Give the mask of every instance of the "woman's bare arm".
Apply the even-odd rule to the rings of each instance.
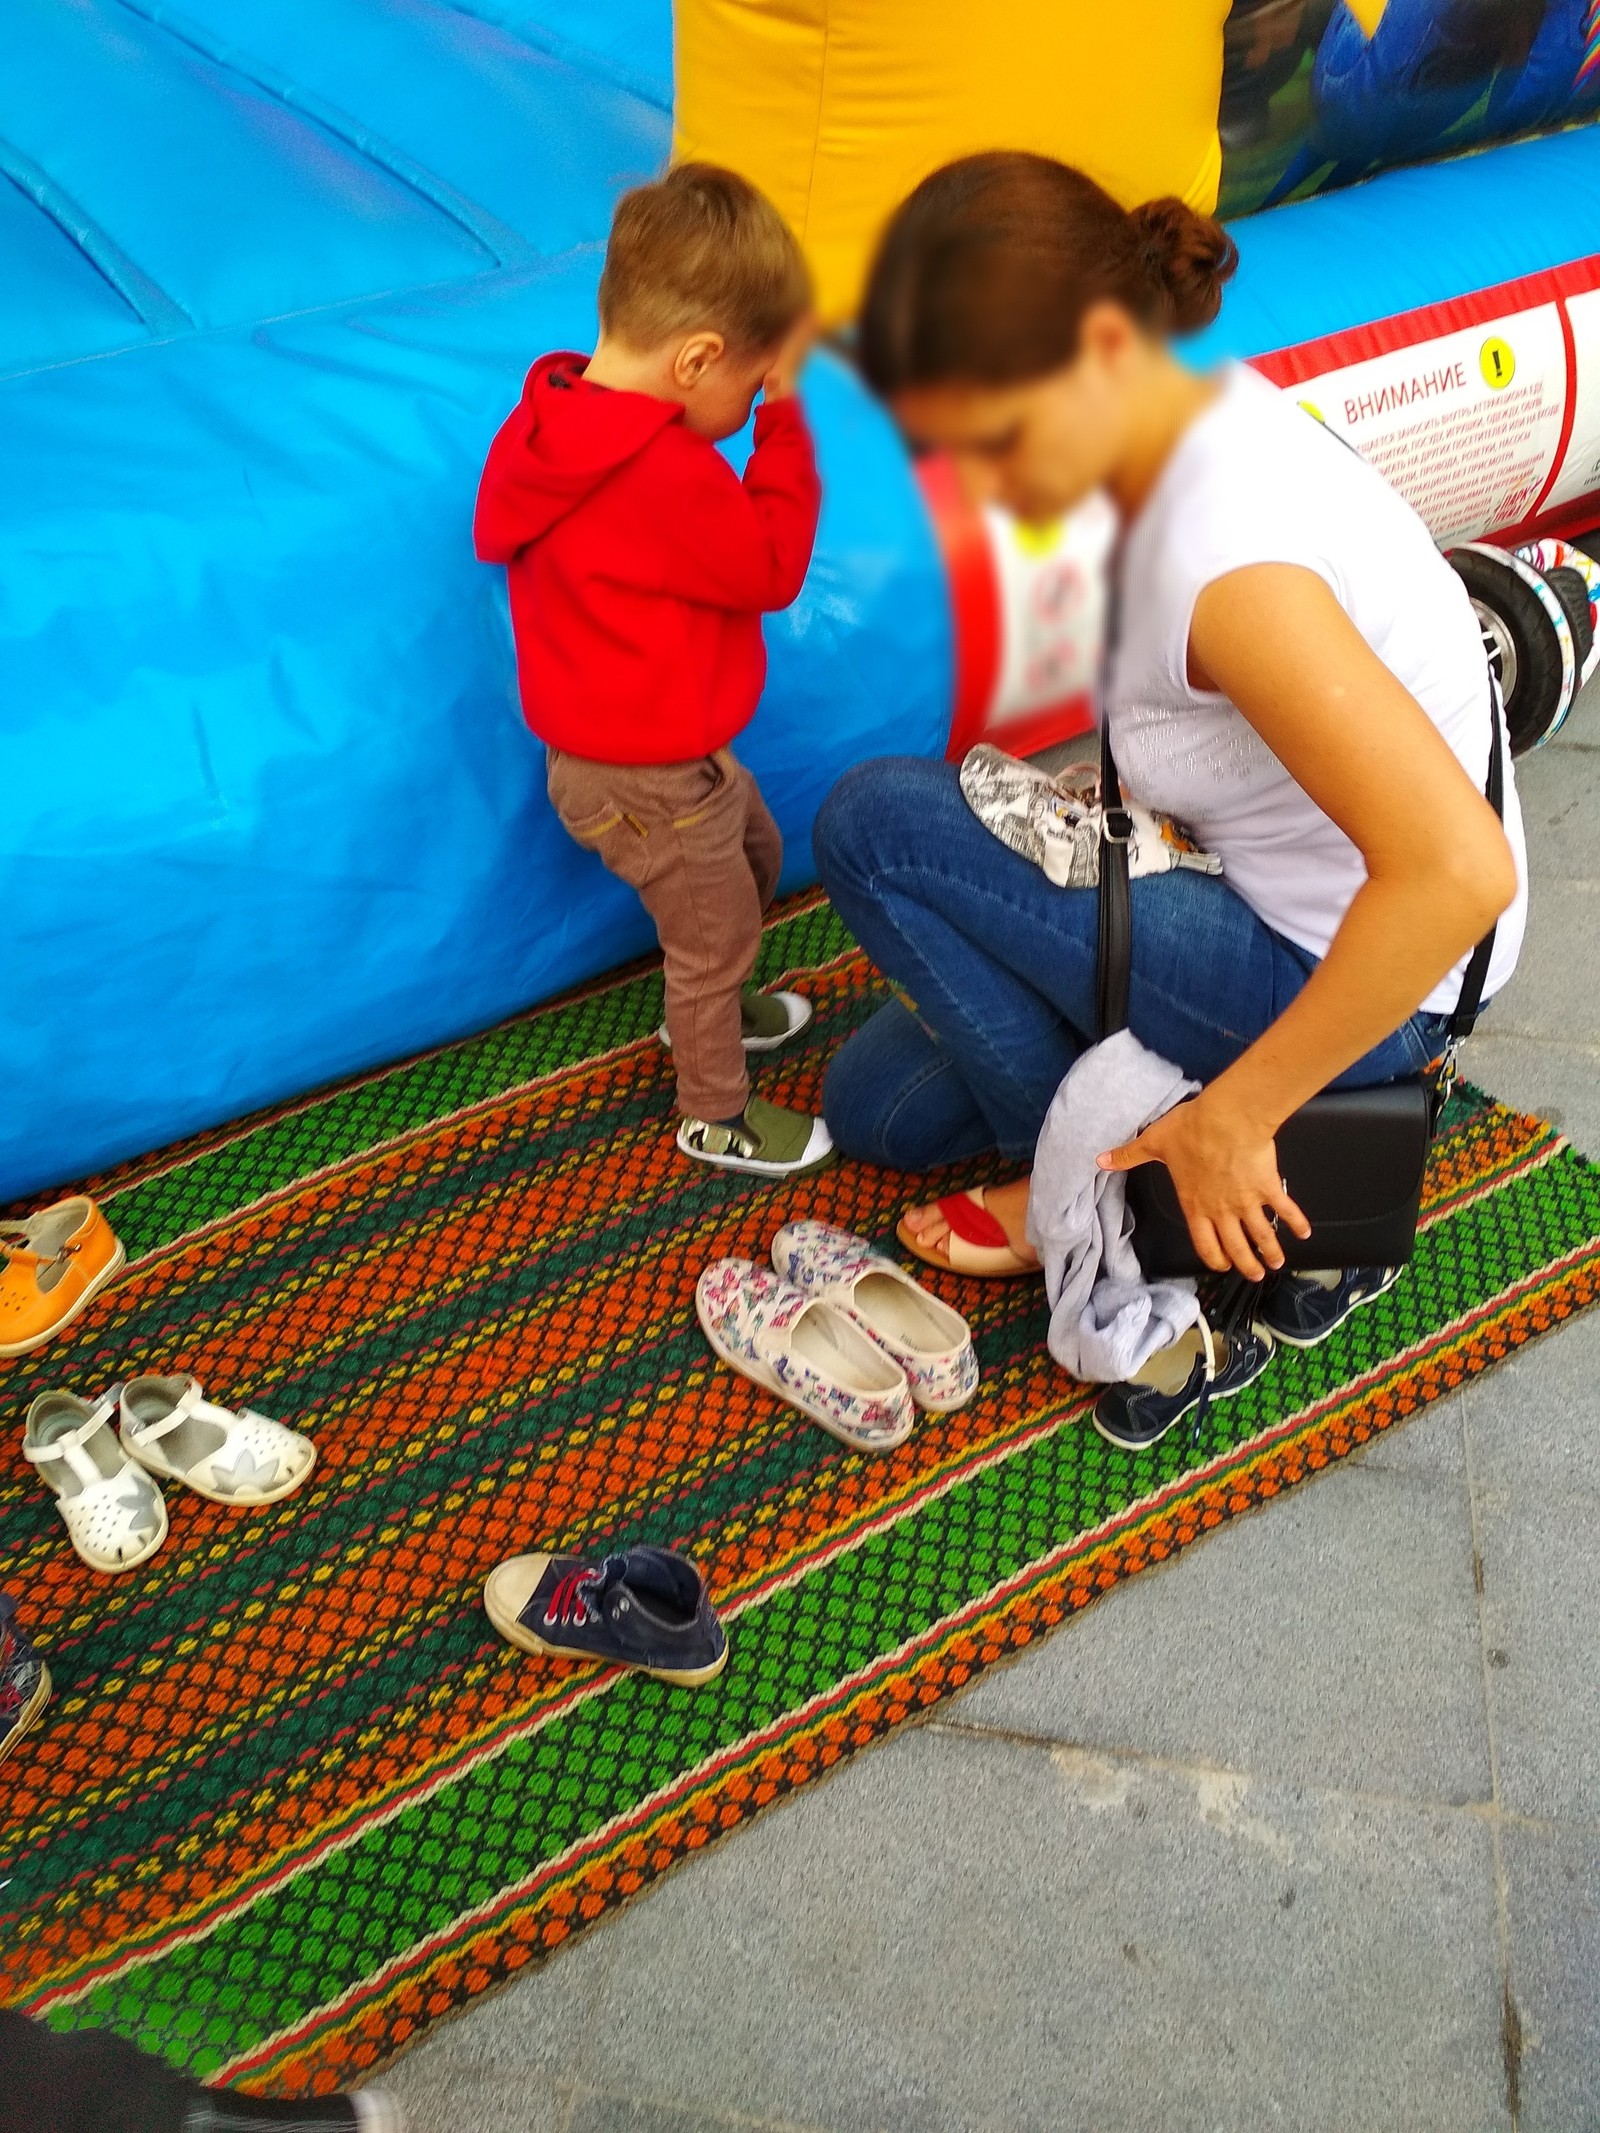
[[[1265,1208],[1305,1235],[1308,1227],[1281,1187],[1272,1137],[1288,1115],[1396,1029],[1510,904],[1517,888],[1513,855],[1502,828],[1418,703],[1370,650],[1325,584],[1310,570],[1261,564],[1230,573],[1202,591],[1190,630],[1191,681],[1226,693],[1300,785],[1361,851],[1368,873],[1322,963],[1284,1014],[1197,1099],[1101,1160],[1115,1169],[1158,1158],[1168,1163],[1200,1256],[1219,1270],[1231,1264],[1253,1278],[1283,1260]]]

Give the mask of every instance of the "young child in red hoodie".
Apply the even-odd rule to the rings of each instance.
[[[820,1166],[833,1152],[824,1122],[751,1096],[745,1055],[775,1050],[811,1021],[810,1004],[794,993],[759,993],[749,983],[782,856],[781,836],[752,779],[728,746],[753,716],[766,673],[761,616],[796,599],[810,562],[820,498],[810,439],[792,385],[810,336],[811,288],[798,245],[770,202],[738,176],[705,164],[684,164],[618,203],[599,290],[600,339],[593,355],[553,353],[533,366],[519,406],[493,442],[477,498],[477,555],[508,566],[522,705],[530,727],[547,744],[549,796],[567,832],[642,896],[665,954],[666,1027],[677,1073],[679,1149],[701,1162],[763,1176],[791,1176]],[[714,446],[745,425],[759,389],[754,448],[741,482]]]

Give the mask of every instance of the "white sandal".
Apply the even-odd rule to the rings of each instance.
[[[771,1248],[774,1268],[789,1283],[845,1312],[903,1367],[914,1401],[932,1413],[958,1410],[972,1398],[980,1378],[968,1323],[958,1312],[930,1294],[894,1263],[857,1236],[828,1223],[807,1220],[786,1225],[776,1234]]]
[[[840,1440],[860,1451],[886,1451],[904,1442],[914,1425],[915,1410],[904,1369],[845,1313],[780,1279],[775,1273],[742,1259],[725,1259],[709,1265],[697,1281],[696,1311],[707,1340],[722,1361],[807,1415]]]
[[[93,1405],[63,1390],[42,1393],[29,1405],[22,1451],[54,1494],[74,1549],[86,1564],[104,1574],[116,1574],[144,1563],[159,1549],[168,1532],[167,1512],[159,1488],[127,1455],[111,1426],[116,1410],[115,1388]]]
[[[230,1411],[205,1400],[199,1382],[190,1377],[146,1375],[131,1379],[121,1390],[121,1439],[128,1453],[151,1474],[182,1484],[216,1503],[252,1506],[274,1503],[298,1488],[310,1476],[317,1454],[311,1440],[254,1410]]]

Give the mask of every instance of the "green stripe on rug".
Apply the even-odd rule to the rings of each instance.
[[[309,2011],[341,2000],[399,1954],[571,1854],[612,1819],[752,1736],[765,1733],[994,1590],[1199,1468],[1250,1447],[1382,1366],[1386,1356],[1436,1337],[1484,1296],[1474,1271],[1493,1263],[1502,1292],[1593,1238],[1600,1225],[1600,1172],[1572,1163],[1549,1201],[1508,1209],[1501,1196],[1478,1200],[1423,1236],[1412,1286],[1391,1292],[1317,1350],[1284,1353],[1283,1368],[1212,1413],[1197,1455],[1176,1435],[1139,1457],[1111,1448],[1082,1421],[1063,1423],[737,1615],[729,1667],[714,1697],[689,1697],[638,1676],[619,1676],[579,1707],[510,1742],[419,1805],[409,1806],[204,1935],[97,1988],[52,2016],[58,2025],[103,2024],[212,2075]],[[1429,1301],[1419,1321],[1417,1287]]]

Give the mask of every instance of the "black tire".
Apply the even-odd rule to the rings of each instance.
[[[1562,565],[1542,573],[1561,603],[1573,633],[1576,663],[1580,676],[1592,649],[1594,641],[1594,624],[1587,585],[1579,571],[1569,565]]]
[[[1556,629],[1536,593],[1519,576],[1509,557],[1504,564],[1480,552],[1458,549],[1446,555],[1477,607],[1491,615],[1509,642],[1515,658],[1515,677],[1504,699],[1512,755],[1522,755],[1545,737],[1563,711],[1564,664]]]

